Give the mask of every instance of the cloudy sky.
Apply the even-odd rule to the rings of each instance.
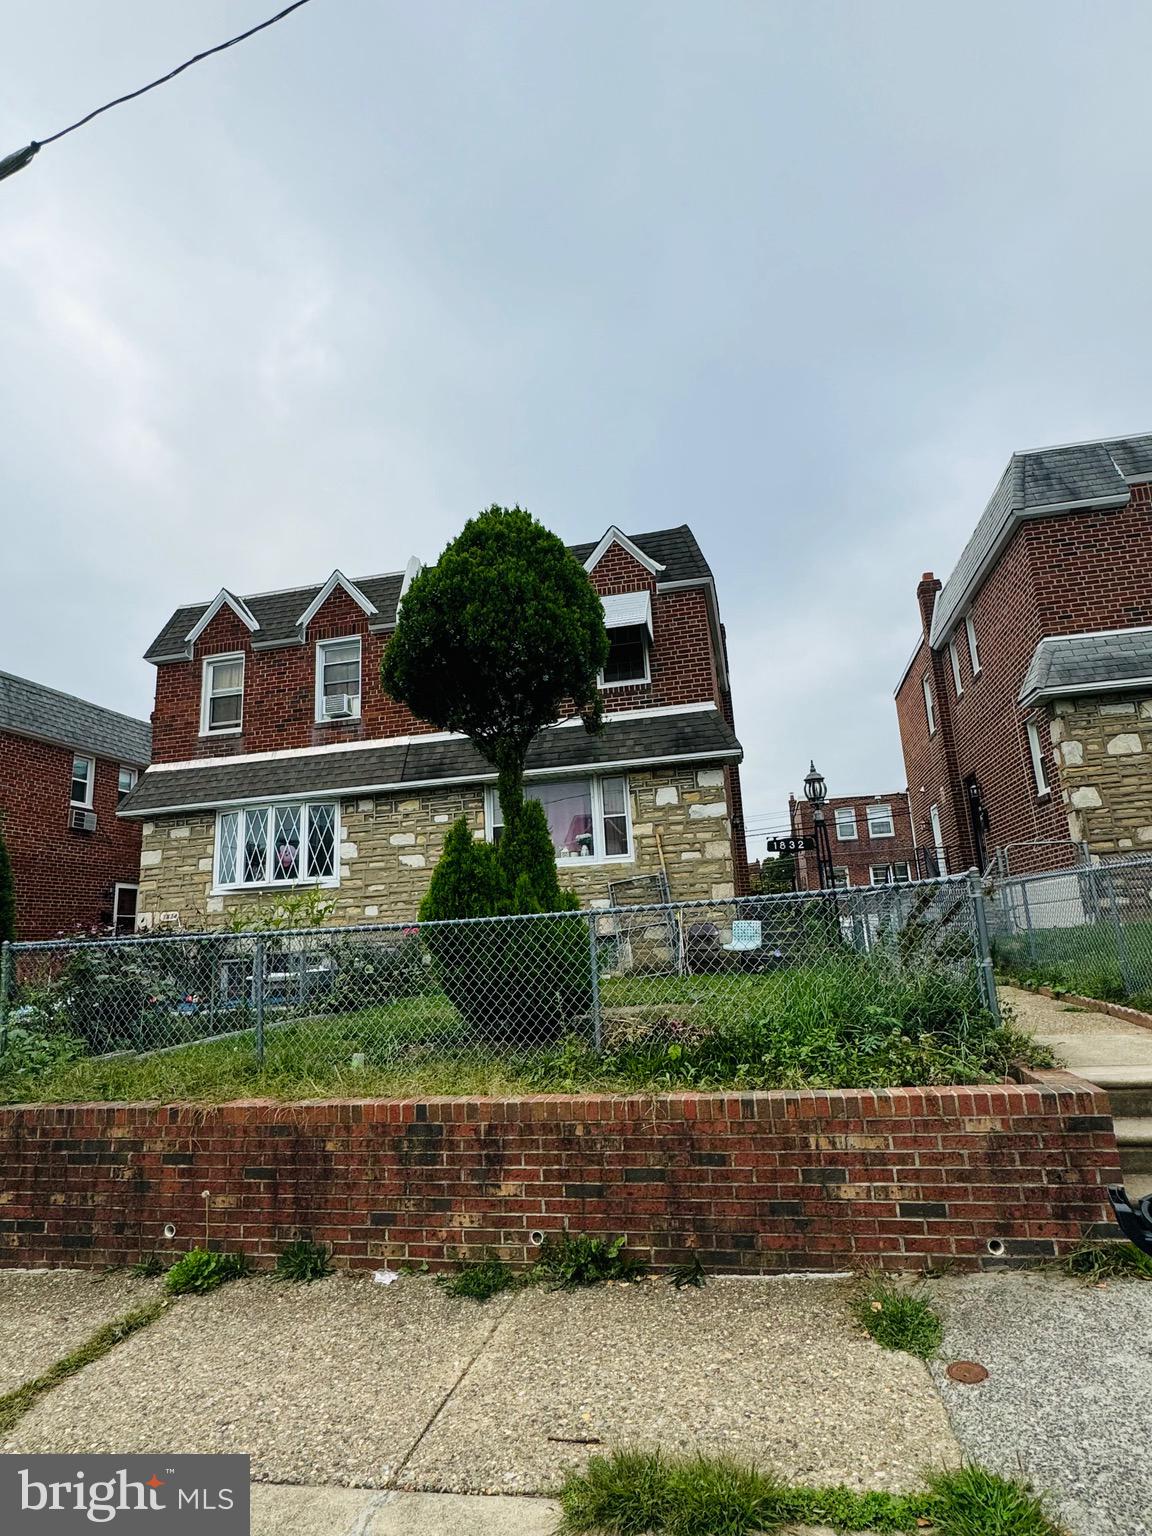
[[[1150,311],[1147,77],[1152,11],[1145,3],[702,0],[314,1],[283,23],[53,146],[0,188],[0,667],[146,716],[153,676],[139,656],[173,607],[230,585],[242,592],[401,568],[412,552],[431,559],[469,514],[492,501],[519,502],[571,541],[690,522],[714,567],[729,635],[750,827],[776,825],[813,755],[837,794],[904,785],[891,693],[916,635],[915,585],[923,568],[946,575],[1012,449],[1149,428]],[[0,62],[0,154],[16,148],[273,12],[275,0],[10,1]]]

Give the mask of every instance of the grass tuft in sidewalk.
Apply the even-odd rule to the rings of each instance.
[[[504,1260],[497,1255],[482,1260],[463,1264],[459,1270],[452,1273],[438,1274],[435,1278],[437,1283],[450,1295],[483,1302],[504,1291],[516,1287],[521,1283],[518,1276]]]
[[[1130,1242],[1101,1240],[1084,1242],[1065,1258],[1063,1263],[1067,1273],[1090,1282],[1100,1283],[1115,1280],[1134,1279],[1152,1281],[1152,1255],[1147,1255]]]
[[[836,1531],[875,1532],[890,1536],[923,1531],[929,1522],[936,1536],[1063,1536],[1030,1488],[973,1466],[936,1474],[923,1491],[902,1495],[879,1492],[859,1493],[845,1487],[811,1488],[786,1483],[775,1474],[724,1456],[670,1456],[658,1451],[626,1450],[591,1458],[585,1472],[571,1475],[559,1495],[563,1514],[557,1536],[752,1536],[795,1523],[831,1525]]]
[[[162,1300],[156,1300],[123,1316],[102,1328],[83,1344],[51,1366],[44,1374],[0,1397],[0,1436],[6,1434],[35,1403],[42,1396],[58,1384],[105,1355],[126,1338],[155,1321],[167,1304]]]
[[[854,1304],[855,1315],[862,1326],[883,1348],[904,1351],[926,1360],[934,1357],[938,1353],[943,1337],[943,1326],[939,1316],[922,1296],[902,1288],[880,1275],[869,1277]]]

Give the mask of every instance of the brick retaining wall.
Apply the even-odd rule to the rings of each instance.
[[[206,1107],[102,1104],[0,1108],[0,1265],[119,1265],[155,1250],[176,1253],[204,1240],[206,1200],[211,1242],[268,1262],[296,1236],[330,1243],[343,1265],[428,1261],[433,1267],[495,1248],[517,1263],[532,1256],[529,1234],[562,1228],[627,1234],[631,1249],[666,1267],[697,1248],[707,1269],[746,1271],[920,1266],[929,1260],[955,1259],[963,1268],[992,1263],[988,1243],[1002,1243],[1007,1261],[1029,1261],[1066,1250],[1108,1217],[1104,1186],[1121,1176],[1106,1095],[1066,1073],[1033,1073],[1026,1082],[978,1089],[682,1094],[630,1098],[541,1096],[512,1099],[277,1103],[258,1101]],[[164,1240],[164,1223],[175,1223],[176,1238]]]

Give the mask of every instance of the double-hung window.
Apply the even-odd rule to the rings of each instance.
[[[561,861],[582,858],[599,862],[630,859],[632,855],[628,787],[626,778],[594,776],[567,780],[536,781],[525,786],[525,794],[540,803],[544,809],[557,859]],[[487,825],[489,838],[498,844],[503,828],[502,815],[496,790],[487,791]]]
[[[909,881],[909,866],[907,862],[897,862],[892,864],[870,865],[870,882],[873,886]]]
[[[855,808],[850,807],[837,807],[834,812],[837,841],[857,841],[858,835]]]
[[[77,755],[73,759],[70,790],[70,806],[90,809],[93,804],[95,763],[93,759]]]
[[[1051,791],[1043,757],[1041,741],[1037,725],[1032,718],[1025,723],[1037,795],[1041,797],[1049,795]]]
[[[936,713],[931,685],[927,673],[922,677],[922,684],[927,725],[930,734],[934,734],[936,730]]]
[[[134,767],[120,766],[118,774],[118,805],[123,803],[138,781],[138,772]]]
[[[204,662],[202,686],[201,735],[236,733],[242,729],[244,666],[243,653],[207,657]]]
[[[832,872],[832,887],[835,889],[848,889],[852,885],[847,867],[833,867]]]
[[[603,686],[610,687],[633,683],[644,683],[650,680],[648,661],[648,646],[649,636],[647,627],[643,624],[609,629],[609,653],[604,665],[601,680]]]
[[[867,805],[867,820],[869,837],[874,839],[895,837],[895,832],[891,804],[879,803]]]
[[[965,617],[964,621],[967,635],[972,675],[976,676],[981,670],[981,664],[976,634],[970,611]]]
[[[316,717],[318,721],[358,719],[361,713],[361,641],[359,636],[319,641],[316,653]]]
[[[948,650],[954,682],[955,691],[957,698],[962,697],[963,689],[960,665],[955,635],[948,640]]]
[[[306,882],[336,885],[339,881],[336,860],[337,807],[333,802],[324,801],[244,807],[219,813],[217,820],[215,882],[217,888],[235,888]]]

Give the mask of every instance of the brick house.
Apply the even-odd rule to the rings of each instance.
[[[935,872],[925,857],[925,850],[916,847],[907,790],[869,796],[829,797],[824,807],[835,885],[842,888],[893,883],[923,877]],[[813,808],[806,799],[789,796],[789,818],[793,836],[812,836],[814,831]],[[820,881],[817,860],[813,851],[796,854],[796,886],[802,890],[819,889]]]
[[[117,805],[127,797],[150,759],[150,730],[148,724],[10,674],[0,672],[0,816],[14,871],[17,936],[23,940],[45,939],[94,927],[131,931],[135,918],[141,842],[139,825],[117,818]]]
[[[241,598],[224,589],[211,601],[177,609],[146,654],[157,667],[153,763],[120,813],[142,826],[139,926],[216,924],[257,895],[307,885],[331,890],[334,921],[413,919],[450,825],[463,814],[479,837],[494,838],[500,828],[493,770],[465,738],[436,731],[382,691],[379,668],[405,589],[421,566],[412,559],[404,571],[351,581],[336,571],[320,585]],[[738,765],[724,638],[712,575],[691,531],[684,526],[629,538],[617,529],[572,550],[602,598],[612,646],[603,677],[606,721],[602,736],[589,737],[573,716],[540,733],[529,754],[527,788],[546,808],[564,881],[589,904],[608,901],[610,881],[665,871],[674,898],[718,898],[745,893],[747,882]]]
[[[927,571],[917,587],[921,637],[895,692],[916,842],[939,850],[948,867],[988,866],[997,853],[1012,871],[1066,866],[1082,840],[1095,855],[1152,847],[1152,434],[1015,453],[946,584]]]

